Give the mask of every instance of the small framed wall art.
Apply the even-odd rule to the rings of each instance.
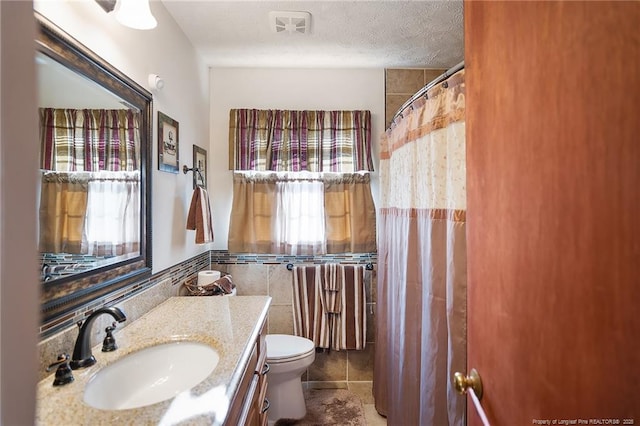
[[[158,170],[174,173],[178,173],[179,161],[179,125],[177,121],[158,111]]]
[[[194,190],[198,185],[205,189],[207,188],[207,154],[206,150],[196,145],[193,145],[193,165],[194,169],[198,169],[199,173],[194,170],[193,175],[193,186]]]

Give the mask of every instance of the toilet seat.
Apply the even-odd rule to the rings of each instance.
[[[314,353],[315,349],[314,343],[310,340],[302,337],[290,335],[276,334],[268,334],[266,337],[267,351],[267,361],[270,363],[281,363],[294,361],[308,356]]]

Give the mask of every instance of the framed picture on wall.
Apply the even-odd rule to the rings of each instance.
[[[178,173],[179,159],[179,123],[158,110],[158,170],[174,173]]]
[[[206,150],[196,145],[193,145],[193,165],[194,169],[198,169],[200,173],[199,173],[194,170],[193,175],[193,186],[194,190],[197,186],[202,186],[205,190],[207,187],[207,154]]]

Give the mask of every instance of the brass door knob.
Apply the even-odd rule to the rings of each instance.
[[[465,376],[463,373],[457,372],[454,375],[454,385],[457,392],[461,394],[465,394],[467,392],[468,388],[472,388],[478,400],[481,400],[483,391],[482,383],[481,378],[476,369],[472,369],[469,375]]]

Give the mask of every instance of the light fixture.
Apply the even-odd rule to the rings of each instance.
[[[148,77],[148,83],[151,90],[160,90],[164,87],[165,83],[163,79],[159,76],[155,74],[149,74]]]
[[[95,0],[97,4],[101,6],[106,13],[112,12],[114,9],[116,4],[116,0]]]
[[[131,28],[145,30],[155,28],[157,25],[157,21],[151,13],[149,4],[149,0],[118,0],[115,10],[115,14],[116,18],[121,24]]]

